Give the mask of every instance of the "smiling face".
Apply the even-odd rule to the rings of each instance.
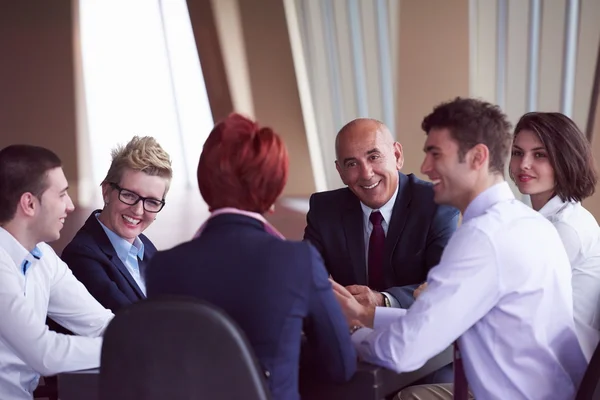
[[[39,200],[39,212],[36,212],[34,224],[36,236],[35,242],[50,242],[58,240],[66,218],[68,214],[74,210],[74,206],[72,201],[67,192],[68,187],[68,183],[62,168],[58,167],[48,171],[46,178],[47,189],[44,191]]]
[[[467,152],[463,160],[459,160],[459,145],[452,137],[448,128],[441,129],[431,129],[427,136],[426,142],[424,146],[425,158],[421,167],[421,172],[426,175],[434,183],[434,203],[449,205],[458,208],[462,213],[477,193],[477,185],[478,171],[470,167],[472,163],[473,153],[478,149],[472,149]]]
[[[336,142],[336,149],[337,155],[336,168],[342,180],[359,199],[362,203],[373,209],[378,209],[387,203],[393,195],[398,185],[398,171],[402,166],[403,162],[401,145],[394,141],[386,127],[376,121],[364,119],[355,121],[346,126],[338,135]]]
[[[554,170],[550,162],[547,150],[537,134],[529,130],[520,130],[514,139],[509,168],[511,176],[515,182],[520,192],[531,196],[532,204],[537,209],[541,208],[553,195],[555,184],[555,179]]]
[[[142,233],[155,219],[157,214],[145,211],[141,200],[134,205],[129,205],[122,202],[119,198],[119,191],[113,187],[108,183],[104,183],[102,187],[105,206],[99,217],[100,221],[109,229],[124,239],[132,243],[138,235]],[[158,200],[162,200],[165,194],[167,183],[166,179],[158,176],[152,176],[140,171],[129,169],[125,169],[121,177],[120,182],[114,182],[120,187],[139,196]],[[131,196],[131,194],[124,194],[124,196]]]

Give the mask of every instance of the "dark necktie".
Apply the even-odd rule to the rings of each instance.
[[[381,224],[383,220],[383,217],[379,211],[373,211],[370,216],[370,220],[373,226],[369,241],[368,260],[368,283],[370,288],[374,290],[380,291],[384,289],[383,284],[383,267],[385,238],[385,233]]]
[[[468,384],[463,366],[463,362],[459,348],[457,340],[454,344],[454,360],[453,364],[454,372],[454,377],[453,400],[468,400]]]

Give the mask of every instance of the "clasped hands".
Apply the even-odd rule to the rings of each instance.
[[[343,311],[347,321],[350,326],[357,325],[372,327],[375,313],[375,307],[379,306],[383,306],[384,302],[383,298],[383,294],[372,290],[366,286],[360,285],[352,285],[345,287],[336,282],[330,278],[330,281],[333,287],[334,294]]]

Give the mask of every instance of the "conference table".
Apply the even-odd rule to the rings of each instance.
[[[390,370],[366,363],[359,363],[357,371],[349,382],[342,384],[329,384],[300,375],[300,391],[303,399],[316,400],[333,400],[337,399],[350,400],[383,400],[392,394],[442,367],[451,363],[453,358],[452,349],[449,348],[431,359],[421,368],[412,372],[398,374]],[[99,369],[86,370],[62,373],[58,375],[58,381],[59,399],[64,400],[98,400],[97,392],[99,377]]]

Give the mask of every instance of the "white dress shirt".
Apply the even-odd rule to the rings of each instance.
[[[362,359],[400,372],[416,370],[428,360],[458,340],[468,381],[475,398],[483,400],[494,399],[572,399],[588,365],[578,343],[573,320],[570,265],[564,248],[556,231],[544,217],[515,199],[507,183],[503,182],[489,188],[472,201],[464,213],[463,222],[451,238],[437,267],[431,269],[428,276],[428,287],[408,310],[377,307],[373,329],[363,328],[355,332],[352,338]]]
[[[47,244],[41,243],[30,253],[8,232],[0,227],[0,398],[13,400],[32,399],[32,392],[37,386],[40,375],[52,375],[65,371],[99,367],[102,341],[101,336],[113,314],[98,303],[72,274],[70,270]],[[45,323],[47,315],[71,331],[87,337],[60,334],[50,331]]]
[[[556,195],[538,211],[543,215],[555,226],[562,240],[571,264],[574,316],[576,329],[582,349],[589,362],[600,340],[600,228],[595,218],[578,202],[564,202]]]

